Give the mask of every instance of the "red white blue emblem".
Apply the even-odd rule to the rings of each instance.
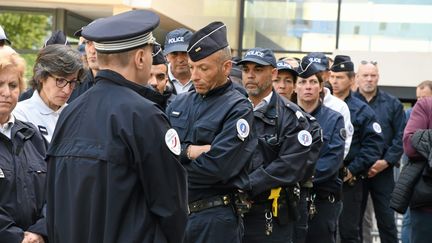
[[[304,146],[310,146],[312,142],[312,138],[311,134],[307,131],[305,130],[301,130],[298,134],[298,141]]]

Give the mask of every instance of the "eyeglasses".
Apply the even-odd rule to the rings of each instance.
[[[370,61],[362,60],[361,63],[363,65],[369,64],[369,63],[375,66],[377,65],[377,61]]]
[[[76,79],[72,80],[68,80],[64,78],[60,77],[56,77],[56,76],[50,74],[50,76],[54,78],[56,82],[56,86],[59,88],[63,88],[67,86],[69,84],[72,89],[75,89],[76,86],[80,84],[80,81]]]

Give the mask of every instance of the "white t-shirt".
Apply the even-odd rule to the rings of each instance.
[[[327,107],[335,111],[340,113],[343,116],[345,125],[346,132],[345,149],[344,154],[344,158],[346,157],[349,151],[352,140],[352,138],[354,130],[353,126],[351,122],[350,113],[349,109],[346,103],[342,100],[332,95],[329,89],[324,87],[325,94],[323,104]]]
[[[35,90],[31,98],[20,102],[19,101],[12,113],[15,115],[16,119],[27,122],[34,124],[49,143],[50,142],[58,119],[61,112],[67,104],[65,104],[56,111],[54,111],[46,105],[40,96],[37,90]]]

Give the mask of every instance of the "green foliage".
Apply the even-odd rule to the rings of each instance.
[[[8,38],[12,43],[12,47],[17,50],[22,49],[38,49],[42,46],[47,33],[51,31],[50,17],[48,15],[33,13],[11,12],[0,12],[0,24],[4,29]]]
[[[37,55],[36,53],[27,53],[29,54],[24,54],[20,55],[25,59],[27,66],[26,64],[25,80],[30,80],[33,74],[33,69],[34,65]]]

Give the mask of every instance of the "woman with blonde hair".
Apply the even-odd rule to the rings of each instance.
[[[5,50],[0,50],[0,164],[0,242],[17,243],[41,243],[45,242],[46,232],[45,218],[43,212],[43,207],[45,203],[45,193],[46,163],[44,159],[46,151],[45,143],[43,138],[34,126],[29,123],[23,122],[17,119],[12,115],[12,111],[16,106],[20,92],[24,86],[24,79],[25,61],[16,53]]]

